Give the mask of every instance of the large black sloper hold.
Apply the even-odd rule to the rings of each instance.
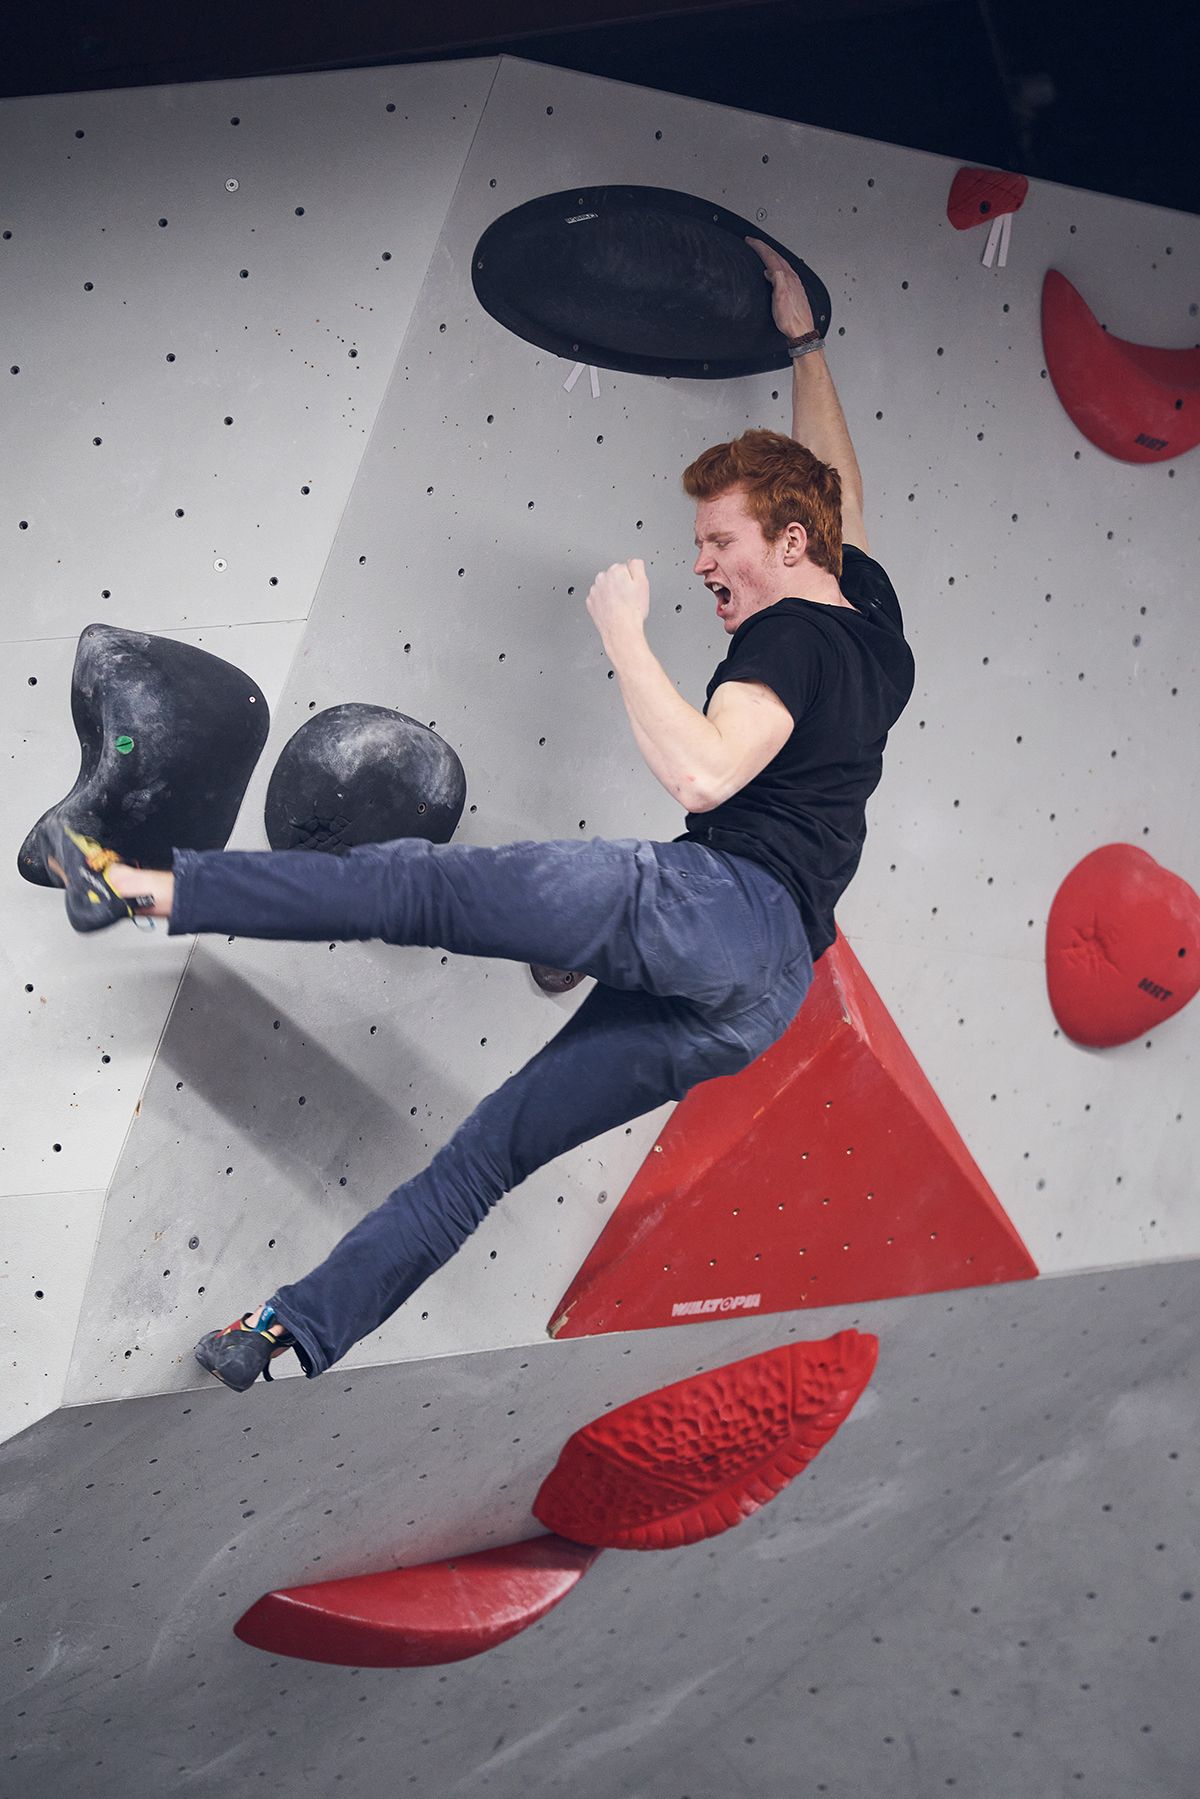
[[[434,731],[396,710],[362,703],[345,703],[317,713],[300,727],[283,748],[269,783],[265,808],[266,833],[273,849],[310,849],[337,853],[361,844],[420,837],[437,844],[449,842],[460,820],[466,797],[466,776],[456,752]]]
[[[674,190],[636,186],[606,186],[547,194],[496,218],[480,238],[472,259],[472,281],[480,305],[515,335],[558,356],[609,369],[652,376],[725,379],[789,367],[788,349],[772,317],[772,294],[760,257],[744,240],[755,236],[777,251],[799,273],[823,337],[831,320],[830,294],[820,279],[794,252],[749,221],[706,199]]]
[[[269,709],[262,690],[244,671],[205,650],[172,639],[95,623],[81,633],[72,674],[71,710],[81,749],[80,773],[69,794],[40,818],[18,853],[18,870],[27,881],[48,886],[58,885],[46,868],[36,839],[43,820],[53,816],[118,853],[124,862],[148,868],[169,868],[172,848],[219,849],[227,844],[252,773],[269,733]]]

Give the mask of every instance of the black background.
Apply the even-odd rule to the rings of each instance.
[[[1076,0],[823,0],[683,8],[680,0],[330,0],[82,0],[47,0],[23,5],[0,29],[0,95],[26,95],[365,66],[502,52],[921,149],[1187,211],[1200,212],[1200,6],[1193,0],[1152,0],[1128,9]]]

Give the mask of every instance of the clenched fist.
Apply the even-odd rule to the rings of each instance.
[[[634,559],[627,562],[619,562],[598,573],[587,596],[587,610],[606,644],[611,636],[632,625],[643,626],[649,610],[649,585],[642,560]]]

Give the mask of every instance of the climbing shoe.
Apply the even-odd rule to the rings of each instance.
[[[272,1379],[268,1364],[273,1358],[297,1346],[295,1338],[285,1331],[282,1336],[273,1336],[269,1327],[276,1319],[274,1308],[268,1305],[263,1308],[256,1325],[249,1325],[250,1312],[221,1329],[209,1333],[200,1340],[194,1351],[196,1361],[221,1382],[236,1391],[246,1391],[261,1374],[268,1382]]]
[[[107,879],[107,871],[122,860],[117,853],[78,833],[58,819],[48,818],[40,825],[40,844],[47,869],[66,890],[66,908],[69,921],[77,932],[90,932],[129,917],[138,922],[138,915],[154,905],[152,896],[126,897],[117,893]],[[142,920],[151,927],[152,920]]]

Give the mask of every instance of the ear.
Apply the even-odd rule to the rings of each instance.
[[[793,566],[803,559],[807,549],[808,538],[806,528],[796,521],[791,521],[784,530],[784,560],[786,565]]]

